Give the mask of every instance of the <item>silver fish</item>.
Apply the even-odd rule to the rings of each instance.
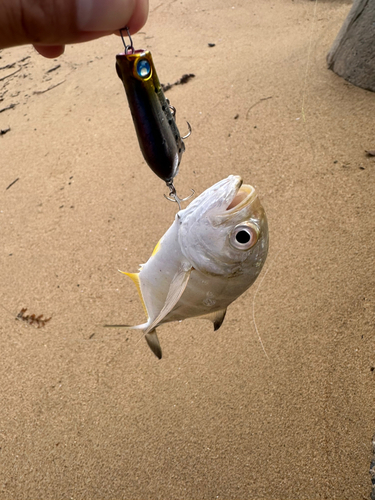
[[[222,180],[205,191],[185,209],[178,212],[172,225],[157,244],[148,262],[140,266],[139,273],[123,273],[130,277],[136,285],[147,317],[147,322],[135,326],[123,325],[105,325],[143,330],[147,343],[155,355],[160,359],[163,355],[155,329],[164,323],[183,320],[193,317],[212,320],[215,332],[223,322],[227,307],[253,284],[260,273],[266,259],[268,248],[268,226],[265,212],[253,187],[249,185],[244,185],[240,176],[231,175],[226,179]]]

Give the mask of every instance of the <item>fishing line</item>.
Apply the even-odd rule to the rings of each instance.
[[[256,322],[255,317],[255,299],[260,287],[270,268],[271,267],[268,267],[263,276],[257,288],[253,298],[253,305],[252,312],[253,322],[257,336],[263,351],[268,360],[270,358],[269,357],[266,351],[259,332]]]
[[[312,43],[312,38],[316,22],[316,13],[318,0],[315,0],[314,4],[313,19],[312,23],[311,24],[311,29],[308,50],[308,54],[307,58],[305,75],[303,88],[302,105],[301,107],[302,117],[304,123],[306,122],[305,109],[305,101],[306,91],[307,81],[309,69],[311,53]]]
[[[253,299],[252,316],[255,329],[256,332],[260,343],[264,353],[269,361],[269,359],[270,359],[266,351],[263,343],[256,323],[255,316],[255,299],[266,276],[273,265],[278,256],[282,250],[281,248],[277,253],[270,265],[268,267],[259,283],[254,295]]]
[[[310,64],[311,54],[312,51],[313,35],[316,23],[316,16],[318,0],[315,0],[314,3],[313,15],[313,19],[311,25],[308,47],[308,51],[306,65],[303,87],[302,102],[301,109],[303,122],[306,123],[305,104],[306,97],[307,91],[307,82]],[[256,297],[265,278],[280,253],[284,249],[280,249],[277,253],[273,260],[265,272],[255,292],[253,299],[252,317],[255,330],[259,341],[266,357],[270,359],[266,351],[260,335],[259,330],[256,323],[255,314],[255,301]],[[315,152],[310,140],[309,142],[312,148],[314,162],[315,164]]]
[[[0,303],[0,307],[3,309],[14,318],[17,319],[16,315],[13,314],[13,313]]]

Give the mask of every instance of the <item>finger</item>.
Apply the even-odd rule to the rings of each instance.
[[[36,51],[43,56],[47,58],[56,58],[63,54],[65,50],[65,45],[53,45],[33,44]],[[87,33],[80,34],[76,41],[79,42],[85,42],[90,41],[96,39],[100,37],[107,36],[112,34],[112,32],[99,32],[95,33],[85,32]]]
[[[149,4],[149,0],[143,0],[138,2],[132,16],[129,21],[122,25],[121,28],[127,26],[132,34],[136,33],[143,27],[147,20],[148,16]],[[116,29],[115,32],[118,33],[118,29]]]
[[[138,31],[146,21],[148,10],[148,0],[0,0],[0,48],[31,43],[36,46],[47,45],[56,47],[100,37],[120,29],[126,25],[134,32]],[[52,49],[48,49],[47,53],[53,53]]]
[[[126,24],[134,32],[138,31],[145,23],[147,19],[148,9],[148,0],[77,0],[77,22],[81,31],[97,32],[98,31],[109,31],[113,32],[123,28]]]
[[[35,50],[40,54],[45,57],[48,58],[56,58],[63,54],[65,49],[65,45],[34,45]]]

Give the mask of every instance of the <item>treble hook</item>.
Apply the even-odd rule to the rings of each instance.
[[[170,191],[168,196],[164,194],[165,198],[170,201],[175,202],[178,204],[179,210],[181,210],[181,203],[190,199],[194,196],[195,192],[193,189],[191,189],[192,193],[187,197],[182,199],[178,197],[176,190],[173,184],[173,181],[171,181],[166,184]]]
[[[191,135],[192,129],[192,128],[189,122],[187,120],[186,122],[188,126],[189,130],[189,131],[186,135],[182,137],[183,140],[187,138]]]
[[[134,53],[134,48],[132,39],[130,33],[129,29],[127,26],[119,30],[120,34],[125,50],[125,55],[127,55],[129,53]],[[122,32],[125,30],[127,31],[127,36],[128,36],[130,41],[130,45],[126,45]]]

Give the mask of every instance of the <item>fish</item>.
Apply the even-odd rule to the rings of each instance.
[[[181,136],[175,120],[175,109],[166,98],[161,86],[150,51],[144,50],[136,50],[132,47],[116,56],[116,71],[124,86],[140,148],[146,162],[153,172],[169,186],[177,174],[185,146],[184,142]]]
[[[149,260],[140,266],[138,273],[124,273],[135,283],[147,318],[147,322],[137,325],[105,325],[117,327],[123,326],[128,328],[142,330],[145,338],[153,353],[161,360],[162,352],[156,329],[163,324],[195,317],[210,320],[213,324],[215,331],[219,329],[225,318],[227,307],[250,287],[259,275],[267,257],[269,239],[267,217],[254,187],[245,184],[239,175],[231,175],[207,189],[185,208],[177,213],[173,223],[155,247]]]

